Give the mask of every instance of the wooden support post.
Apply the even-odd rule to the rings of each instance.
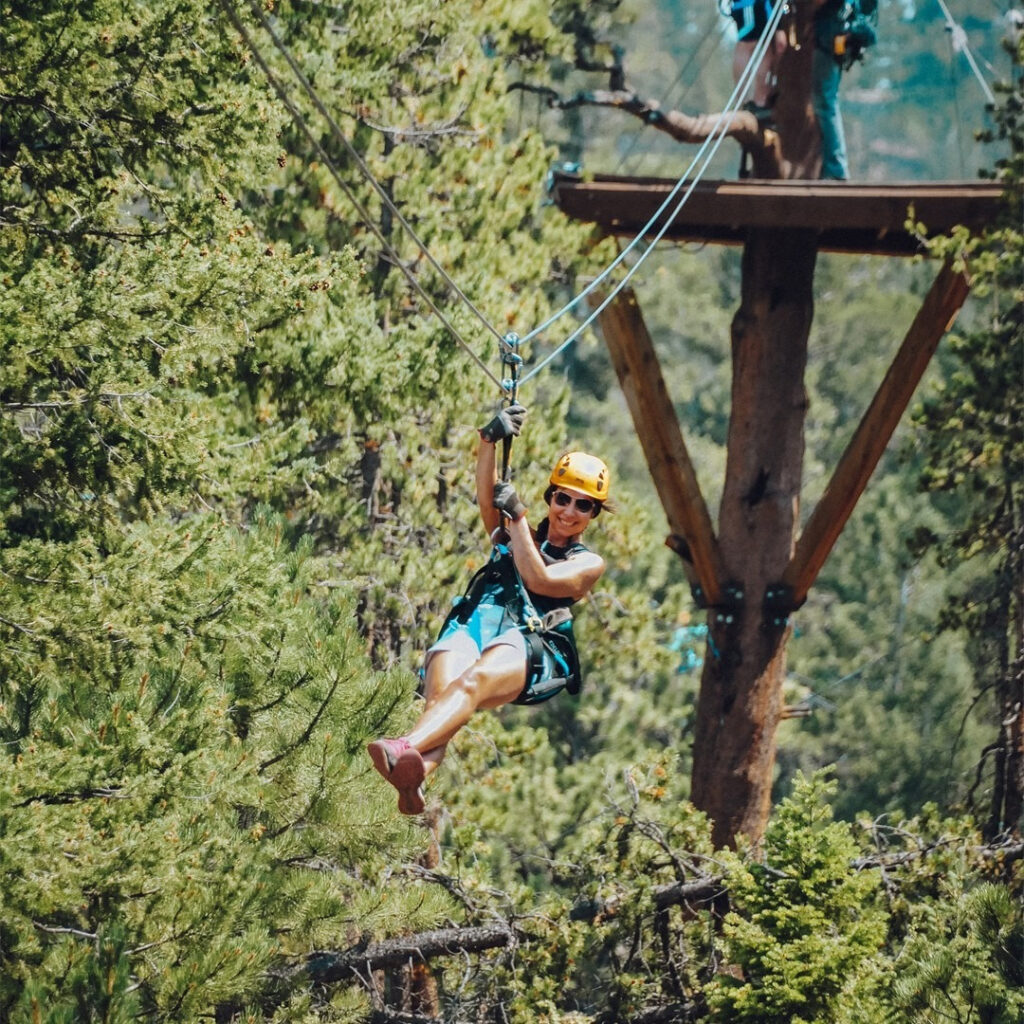
[[[599,316],[599,323],[656,487],[672,532],[668,542],[684,559],[689,555],[693,569],[687,572],[692,584],[695,575],[708,605],[719,605],[722,595],[723,574],[721,558],[710,516],[693,468],[651,339],[632,289],[624,288]],[[679,537],[685,540],[688,551],[680,550]]]
[[[953,269],[947,262],[937,276],[875,396],[836,468],[826,489],[803,530],[782,580],[790,589],[793,608],[802,605],[822,566],[845,525],[891,437],[944,333],[949,329],[968,295],[969,283],[965,274]]]

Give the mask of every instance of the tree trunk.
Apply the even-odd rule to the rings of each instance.
[[[804,425],[807,403],[804,382],[808,336],[813,312],[813,279],[817,243],[813,231],[758,230],[750,233],[744,250],[742,300],[732,325],[733,384],[726,476],[719,517],[719,545],[728,580],[727,603],[709,614],[710,642],[698,701],[691,798],[712,819],[715,845],[732,845],[741,832],[757,841],[767,823],[775,755],[775,733],[781,715],[787,629],[762,610],[766,589],[780,581],[793,551],[797,523],[804,447]]]
[[[732,322],[732,395],[725,484],[719,514],[719,547],[728,582],[724,589],[727,603],[709,612],[709,641],[698,700],[691,794],[694,804],[710,816],[716,846],[733,845],[740,833],[758,841],[767,825],[776,751],[776,731],[783,712],[782,685],[785,675],[788,617],[765,611],[765,592],[780,582],[793,551],[798,521],[807,401],[804,383],[808,337],[813,316],[813,283],[818,244],[813,230],[750,230],[743,252],[741,305]],[[812,5],[799,5],[793,10],[788,47],[777,68],[779,91],[775,109],[780,145],[780,178],[816,178],[820,167],[820,141],[811,106],[811,66],[814,45]]]

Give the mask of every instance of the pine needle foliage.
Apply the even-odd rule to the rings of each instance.
[[[957,890],[959,882],[954,878],[947,883],[947,898],[921,913],[917,927],[895,960],[891,999],[895,1008],[910,1021],[928,1022],[952,1019],[999,1024],[1019,1020],[1024,1012],[1024,925],[1019,899],[1005,885],[985,884]]]
[[[915,975],[895,994],[881,982],[875,875],[840,870],[854,853],[848,832],[829,818],[825,786],[800,783],[764,849],[730,860],[710,849],[706,822],[687,805],[685,743],[695,688],[666,647],[683,588],[666,565],[649,508],[633,497],[635,451],[617,455],[623,513],[594,525],[610,571],[580,619],[589,680],[581,700],[474,722],[431,787],[437,849],[395,814],[394,794],[368,766],[367,738],[402,730],[414,713],[415,660],[485,550],[468,472],[479,414],[499,397],[393,266],[400,258],[495,369],[496,344],[426,264],[322,120],[313,128],[395,251],[361,223],[217,6],[186,0],[35,2],[0,2],[4,33],[0,193],[0,1019],[13,1021],[360,1021],[386,1018],[376,981],[310,984],[308,956],[438,927],[509,921],[521,944],[492,954],[431,965],[449,1018],[614,1022],[734,1011],[744,1019],[853,1019],[854,989],[878,1005],[926,1006],[947,978],[965,1007],[993,999],[1019,976],[1011,952],[1020,932],[999,894],[936,895],[931,877],[893,904],[892,945],[910,935]],[[613,53],[599,36],[619,4],[356,0],[342,5],[295,1],[262,5],[351,140],[439,259],[500,329],[528,330],[575,292],[584,244],[599,265],[606,251],[544,204],[541,183],[553,154],[508,83],[549,60],[556,78],[582,53],[601,63]],[[570,395],[566,375],[581,367],[607,392],[607,372],[587,340],[534,384],[528,433],[516,445],[517,486],[534,502],[561,446],[618,437],[601,404]],[[723,368],[706,340],[699,351],[716,389],[688,377],[694,414],[708,425],[704,453],[714,476]],[[666,888],[714,875],[733,892],[724,951],[713,904],[658,906]],[[988,958],[972,972],[929,963],[927,940],[944,934]],[[691,330],[701,336],[724,326],[714,283],[696,275],[709,310]],[[280,76],[288,71],[246,4],[235,5]],[[715,973],[723,962],[743,968],[742,979]]]
[[[792,795],[780,804],[768,825],[760,855],[730,872],[730,912],[724,920],[724,964],[728,965],[706,989],[713,1019],[784,1024],[822,1024],[836,1019],[844,994],[865,963],[880,952],[885,937],[886,915],[873,899],[879,887],[878,873],[849,871],[858,847],[849,824],[835,821],[827,800],[837,787],[821,773],[809,779],[798,774]]]
[[[421,848],[364,753],[367,738],[403,729],[413,711],[414,678],[403,659],[434,630],[450,593],[470,568],[460,532],[477,518],[466,473],[476,417],[498,397],[380,254],[218,7],[191,1],[4,4],[3,124],[0,170],[0,338],[0,743],[0,1017],[7,1020],[361,1019],[368,1005],[361,986],[311,993],[305,954],[435,925],[453,909],[443,888],[389,885],[392,871]],[[479,46],[482,13],[470,4],[336,7],[302,3],[275,8],[274,20],[400,205],[420,212],[417,228],[503,329],[538,322],[549,312],[550,241],[563,243],[562,284],[583,231],[556,225],[541,241],[536,193],[549,154],[537,135],[509,136],[502,67]],[[552,458],[557,427],[539,422],[522,461]],[[472,339],[470,316],[428,272],[423,281]],[[524,31],[558,33],[534,4]],[[374,216],[387,219],[366,183],[358,185]],[[403,261],[420,255],[387,227]],[[498,35],[507,22],[485,12]]]
[[[987,838],[1024,828],[1024,759],[1020,751],[1024,689],[1024,391],[1020,386],[1024,369],[1024,237],[1021,183],[1024,179],[1024,36],[1005,44],[1013,59],[1013,78],[999,86],[1000,102],[994,113],[995,128],[986,133],[986,140],[1009,144],[1009,156],[997,161],[991,175],[1006,187],[1005,212],[984,236],[972,239],[960,231],[934,245],[935,253],[964,265],[986,307],[978,325],[951,338],[956,368],[926,399],[917,413],[924,463],[920,485],[938,501],[955,509],[951,529],[939,533],[923,528],[915,539],[916,548],[933,552],[944,569],[958,572],[958,584],[938,619],[941,630],[965,629],[976,670],[975,687],[995,737],[987,747],[968,800],[984,819]]]

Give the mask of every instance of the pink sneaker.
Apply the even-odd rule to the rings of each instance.
[[[415,748],[411,747],[406,739],[401,737],[392,739],[384,738],[373,741],[367,745],[367,750],[377,771],[399,791],[398,809],[402,814],[411,815],[422,813],[425,806],[422,786],[425,776],[425,767],[421,756]]]
[[[391,771],[389,780],[399,793],[398,808],[401,813],[411,815],[422,813],[425,805],[421,786],[425,778],[425,766],[419,751],[409,746],[398,758]]]
[[[422,787],[418,786],[415,789],[399,790],[398,808],[401,814],[411,816],[423,813],[425,806],[425,801]]]
[[[386,780],[391,781],[391,774],[401,754],[409,749],[409,743],[403,738],[390,739],[380,738],[368,744],[367,749],[375,768]]]

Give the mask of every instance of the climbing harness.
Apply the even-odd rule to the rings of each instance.
[[[563,602],[531,596],[525,587],[508,544],[500,540],[494,544],[489,561],[472,577],[463,595],[456,599],[438,634],[438,642],[460,630],[467,632],[482,651],[490,640],[515,627],[522,636],[527,650],[527,682],[522,694],[514,703],[535,704],[551,698],[564,688],[574,695],[580,693],[582,678],[573,630],[573,616],[568,606]],[[588,550],[580,543],[567,551]]]
[[[573,631],[572,600],[530,595],[515,563],[503,513],[501,523],[492,536],[492,551],[488,562],[474,574],[461,597],[456,598],[440,630],[435,645],[457,632],[467,633],[481,653],[504,632],[514,628],[522,635],[527,655],[526,685],[515,703],[534,704],[548,700],[563,689],[578,695],[583,681]],[[575,451],[560,458],[551,472],[550,483],[581,490],[599,502],[608,497],[608,471],[603,461]],[[516,402],[522,360],[517,351],[519,337],[510,332],[502,340],[501,359],[510,376],[503,381],[508,404]],[[588,549],[578,541],[559,549],[547,542],[545,522],[538,531],[541,557],[549,564]],[[510,459],[513,437],[504,437],[501,478],[507,481],[510,476]]]
[[[532,340],[572,309],[604,281],[640,243],[673,201],[694,167],[703,161],[690,185],[647,248],[591,315],[552,352],[517,383],[524,383],[538,373],[580,336],[625,286],[664,235],[693,191],[720,146],[783,12],[785,4],[779,3],[774,9],[770,20],[717,122],[676,185],[628,247],[577,296],[518,342],[522,344]],[[217,0],[255,58],[257,63],[279,97],[360,217],[372,230],[387,253],[452,336],[491,380],[507,394],[505,384],[494,376],[418,282],[412,272],[400,258],[349,187],[344,183],[333,162],[265,60],[228,0]],[[504,338],[473,304],[432,256],[395,205],[332,117],[257,3],[249,3],[255,17],[266,31],[334,135],[352,156],[365,180],[376,190],[382,201],[457,296],[501,342]]]
[[[833,4],[825,7],[817,14],[815,22],[815,39],[817,47],[830,55],[843,71],[848,70],[858,61],[863,59],[864,51],[877,43],[878,9],[877,0],[834,0]]]

